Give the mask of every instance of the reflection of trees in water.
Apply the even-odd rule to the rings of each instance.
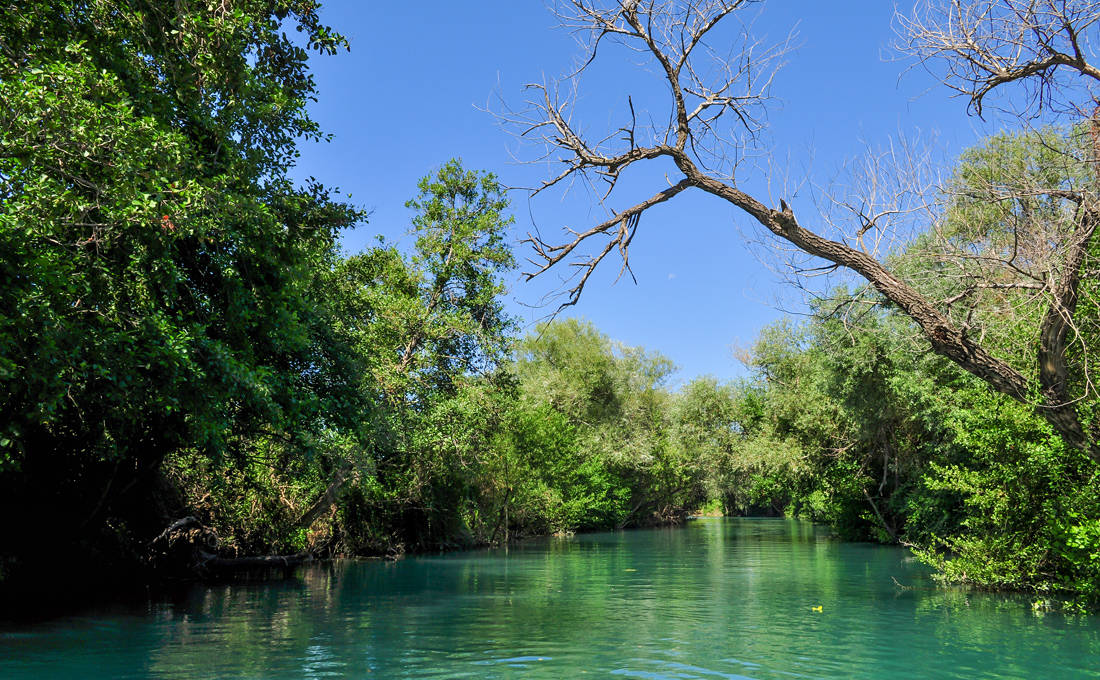
[[[815,677],[880,677],[883,672],[953,677],[980,658],[997,658],[978,671],[1022,675],[1073,658],[1088,660],[1100,653],[1100,631],[1094,618],[1035,617],[1027,600],[932,587],[929,571],[898,548],[839,542],[809,523],[786,520],[700,520],[680,529],[589,534],[567,539],[539,539],[503,549],[420,557],[397,562],[343,562],[300,569],[292,579],[264,584],[234,584],[194,590],[156,618],[159,640],[149,669],[166,677],[319,677],[325,674],[437,677],[566,677],[575,670],[701,675],[704,670],[764,679],[796,672]]]

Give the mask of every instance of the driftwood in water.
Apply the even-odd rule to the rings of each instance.
[[[216,549],[219,542],[216,532],[203,524],[195,516],[188,516],[174,522],[149,543],[148,564],[157,571],[177,574],[183,576],[193,571],[201,553]]]
[[[216,573],[261,569],[291,568],[310,561],[314,558],[308,551],[290,555],[224,557],[212,552],[218,548],[219,542],[216,532],[191,515],[174,522],[150,542],[149,562],[152,567],[163,572],[175,573],[183,577]]]
[[[221,557],[207,553],[200,553],[200,560],[197,565],[200,570],[224,572],[257,569],[286,568],[297,566],[312,561],[313,557],[310,552],[303,552],[291,555],[255,556],[232,558]]]

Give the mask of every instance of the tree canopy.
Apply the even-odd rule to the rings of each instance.
[[[96,0],[91,2],[30,2],[0,12],[0,384],[5,406],[0,425],[0,463],[7,472],[0,490],[7,516],[26,517],[4,549],[24,551],[21,540],[37,546],[65,545],[95,534],[123,504],[148,504],[166,455],[187,448],[209,457],[248,457],[257,442],[275,436],[292,456],[312,449],[322,431],[333,426],[355,434],[364,405],[351,387],[359,363],[332,332],[316,280],[336,256],[336,234],[360,217],[317,182],[298,188],[287,178],[299,140],[322,134],[305,110],[315,88],[307,67],[308,50],[331,53],[347,43],[321,23],[311,2],[246,2],[221,5]],[[286,28],[297,28],[302,38],[287,37]]]

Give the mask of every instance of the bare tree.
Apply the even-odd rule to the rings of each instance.
[[[898,47],[916,57],[954,91],[966,97],[972,111],[982,116],[987,98],[1005,85],[1015,85],[1012,102],[1016,114],[1036,113],[1043,108],[1091,117],[1093,106],[1081,107],[1081,102],[1092,102],[1087,87],[1100,81],[1100,70],[1089,63],[1100,13],[1100,2],[1088,0],[926,0],[911,16],[898,15],[901,40]]]
[[[738,172],[762,126],[773,76],[787,46],[768,47],[753,39],[742,21],[737,36],[715,39],[720,24],[739,21],[754,0],[562,0],[554,6],[563,26],[576,32],[586,51],[578,71],[556,82],[531,85],[527,110],[504,114],[523,136],[544,144],[547,158],[562,168],[532,192],[578,181],[601,187],[605,200],[613,195],[625,169],[662,162],[676,171],[664,187],[626,208],[611,211],[605,221],[556,242],[531,234],[535,266],[528,279],[562,264],[573,268],[575,278],[564,305],[576,304],[591,274],[611,253],[620,255],[623,271],[629,270],[629,249],[641,218],[649,209],[691,189],[704,191],[737,207],[773,235],[825,264],[854,271],[915,322],[933,349],[1003,393],[1035,407],[1067,442],[1100,463],[1100,434],[1084,428],[1078,412],[1079,395],[1070,395],[1066,345],[1074,336],[1079,293],[1098,216],[1096,178],[1070,186],[1013,186],[1011,198],[1024,207],[1028,193],[1058,202],[1058,226],[1020,240],[1036,220],[1010,227],[1008,236],[976,248],[946,234],[941,212],[929,208],[924,231],[940,235],[937,256],[969,266],[950,293],[935,294],[894,267],[882,242],[883,231],[896,228],[896,216],[921,213],[920,201],[895,199],[883,208],[867,193],[862,200],[835,202],[849,218],[838,237],[827,238],[828,223],[809,230],[781,197],[774,208],[737,185]],[[1096,130],[1095,120],[1079,102],[1091,101],[1087,86],[1100,75],[1088,62],[1090,48],[1086,37],[1096,28],[1100,3],[1069,0],[929,0],[916,15],[899,18],[906,49],[931,69],[942,69],[943,81],[968,98],[975,113],[995,91],[1020,96],[1024,109],[1039,111],[1056,103]],[[653,65],[667,92],[668,124],[639,126],[632,101],[628,100],[629,123],[603,136],[591,136],[573,119],[573,98],[582,74],[596,62],[607,42],[631,49]],[[1038,335],[1031,347],[1033,368],[1016,366],[990,349],[970,316],[957,311],[994,293],[1013,294],[1039,310]],[[1003,186],[990,184],[986,199],[1005,199]],[[1088,144],[1088,163],[1095,161],[1095,144]]]

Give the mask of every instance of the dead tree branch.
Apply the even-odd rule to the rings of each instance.
[[[564,305],[576,304],[595,269],[615,250],[622,257],[621,275],[629,270],[629,248],[643,213],[692,187],[729,203],[796,250],[829,263],[806,265],[804,272],[841,267],[856,273],[913,320],[933,349],[1008,396],[1033,405],[1067,441],[1100,462],[1096,433],[1085,433],[1067,385],[1067,342],[1074,336],[1078,290],[1087,270],[1096,220],[1096,177],[1077,186],[1011,185],[991,181],[979,198],[1005,204],[1004,224],[993,234],[941,221],[937,207],[880,183],[861,199],[837,201],[841,213],[849,213],[836,239],[806,227],[782,199],[775,208],[738,187],[738,166],[762,128],[774,75],[791,41],[767,48],[749,35],[744,15],[750,0],[566,0],[554,6],[562,25],[577,34],[585,50],[578,69],[559,81],[533,85],[524,109],[501,113],[504,123],[545,151],[539,160],[561,164],[533,193],[563,184],[604,182],[603,201],[614,201],[620,179],[627,168],[669,162],[677,174],[666,188],[624,209],[608,209],[609,217],[588,230],[570,230],[560,243],[530,235],[534,256],[528,279],[560,265],[576,269]],[[1032,104],[1068,101],[1073,93],[1062,87],[1070,74],[1090,84],[1100,79],[1100,72],[1088,63],[1088,37],[1100,19],[1100,2],[1040,0],[953,0],[929,3],[921,12],[899,20],[905,47],[929,68],[944,67],[944,83],[969,98],[972,109],[979,114],[987,97],[1013,84],[1031,88]],[[572,119],[580,80],[608,41],[634,51],[652,65],[666,95],[665,127],[639,128],[634,96],[627,98],[630,121],[605,136],[589,137]],[[1031,350],[1038,369],[1015,365],[986,346],[977,304],[993,300],[1006,307],[1031,305],[1042,337]],[[922,273],[908,279],[892,258],[897,251],[883,242],[887,231],[918,218],[925,220],[907,233],[930,263],[951,261],[935,293]],[[899,148],[890,158],[910,159],[912,150]],[[603,238],[608,239],[589,253],[582,247]],[[732,51],[717,52],[718,36]],[[724,31],[727,23],[740,21],[734,32]]]

